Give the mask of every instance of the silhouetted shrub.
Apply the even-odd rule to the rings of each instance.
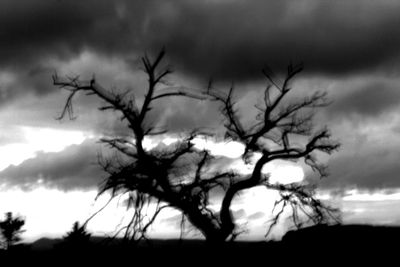
[[[25,231],[21,229],[25,223],[25,220],[19,217],[13,217],[12,212],[8,212],[6,213],[5,214],[5,220],[1,221],[0,222],[0,229],[3,240],[2,244],[4,248],[8,250],[9,249],[14,245],[21,240],[20,234],[24,232]]]
[[[88,249],[90,245],[90,241],[91,235],[86,229],[85,225],[80,226],[78,221],[73,224],[73,225],[72,229],[63,237],[62,248],[64,249],[71,250],[75,250]]]

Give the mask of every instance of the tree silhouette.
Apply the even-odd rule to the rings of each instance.
[[[25,223],[25,220],[19,217],[13,217],[12,212],[8,212],[6,213],[5,214],[5,220],[1,221],[0,222],[0,229],[2,236],[4,240],[4,246],[6,250],[10,249],[13,245],[21,240],[20,234],[24,232],[25,231],[21,229]]]
[[[63,237],[64,244],[67,248],[72,249],[78,249],[86,247],[89,245],[90,241],[91,233],[87,232],[85,224],[81,226],[80,226],[78,221],[76,221],[73,225],[72,229]]]
[[[80,243],[82,242],[86,242],[90,239],[91,235],[91,234],[86,231],[86,229],[85,225],[80,226],[78,221],[74,222],[74,223],[71,231],[67,232],[66,236],[64,236],[64,240],[70,242],[76,242]]]
[[[100,164],[108,175],[98,193],[111,192],[113,197],[122,194],[129,194],[128,206],[134,208],[134,213],[130,222],[123,228],[126,238],[137,240],[144,238],[149,227],[164,208],[171,207],[182,212],[182,227],[186,220],[204,235],[207,241],[219,243],[236,237],[240,232],[231,209],[232,201],[241,191],[258,186],[263,186],[279,192],[281,199],[275,203],[275,209],[279,210],[274,216],[267,233],[277,224],[287,208],[292,211],[292,222],[298,228],[309,222],[317,224],[337,219],[336,209],[326,205],[315,197],[315,186],[306,182],[288,184],[270,183],[268,175],[261,170],[267,163],[277,160],[297,161],[301,160],[322,177],[327,175],[326,166],[319,161],[316,155],[320,152],[330,154],[339,147],[339,143],[333,141],[327,128],[315,131],[313,123],[314,110],[329,104],[325,93],[317,92],[298,101],[287,101],[287,95],[292,91],[291,84],[294,77],[302,70],[302,66],[289,66],[283,82],[279,83],[277,78],[268,70],[263,71],[267,81],[267,86],[263,95],[263,106],[256,105],[259,114],[252,120],[242,121],[240,111],[235,101],[233,85],[228,92],[215,89],[210,81],[208,88],[200,92],[191,91],[184,87],[169,86],[165,79],[171,73],[170,69],[162,64],[165,53],[163,49],[153,60],[146,55],[142,59],[144,71],[148,79],[148,88],[141,105],[137,105],[135,95],[131,92],[118,93],[104,88],[93,78],[86,82],[77,77],[65,77],[53,76],[53,84],[70,91],[59,120],[67,116],[73,118],[73,98],[80,92],[97,96],[107,104],[99,109],[119,112],[132,134],[129,138],[122,136],[104,137],[100,141],[115,150],[117,154],[113,157],[100,160]],[[241,158],[247,164],[254,163],[251,175],[246,175],[230,170],[215,170],[216,157],[207,150],[197,149],[193,140],[206,136],[215,138],[217,134],[194,129],[182,133],[179,140],[167,147],[147,149],[144,145],[144,137],[162,136],[169,131],[164,128],[157,128],[159,122],[154,118],[150,122],[149,113],[159,100],[180,96],[202,101],[213,101],[220,104],[220,110],[225,122],[225,140],[240,142],[245,148]],[[210,193],[223,191],[223,196],[220,208],[216,210],[210,207]],[[151,216],[146,211],[148,206],[157,206]]]

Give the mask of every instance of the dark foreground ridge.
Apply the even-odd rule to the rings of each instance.
[[[36,260],[57,264],[62,262],[77,263],[92,262],[90,264],[110,262],[116,263],[125,262],[145,263],[150,266],[162,263],[163,265],[188,266],[190,262],[202,264],[209,264],[213,265],[222,262],[226,264],[243,264],[256,263],[260,261],[269,262],[294,262],[319,258],[331,261],[341,262],[349,259],[358,261],[381,260],[388,260],[397,259],[399,254],[400,227],[390,227],[359,225],[329,226],[321,225],[288,232],[280,242],[231,242],[221,245],[210,245],[201,240],[151,240],[135,245],[124,244],[121,240],[114,240],[106,243],[104,238],[98,237],[92,237],[90,243],[83,244],[65,245],[61,239],[52,239],[42,238],[33,243],[16,246],[9,251],[0,251],[0,259],[14,260],[17,264],[20,260],[32,262]]]

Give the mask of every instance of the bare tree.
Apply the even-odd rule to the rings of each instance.
[[[208,242],[221,242],[235,238],[239,232],[231,208],[234,197],[241,191],[258,186],[264,186],[279,192],[282,200],[275,202],[275,208],[279,210],[270,225],[268,232],[278,221],[286,208],[292,208],[292,219],[295,226],[300,228],[305,222],[324,223],[337,218],[336,210],[326,205],[315,197],[314,187],[306,183],[281,184],[269,182],[269,175],[262,172],[262,168],[268,163],[277,160],[303,161],[322,177],[327,176],[326,167],[318,161],[316,152],[331,153],[340,147],[338,143],[331,140],[329,131],[325,128],[314,132],[313,117],[315,108],[325,107],[328,103],[325,93],[318,92],[299,101],[289,102],[283,100],[290,93],[292,79],[302,70],[302,66],[289,66],[282,84],[267,70],[263,71],[267,81],[267,86],[264,92],[263,106],[256,106],[259,112],[254,120],[243,122],[234,98],[233,87],[227,92],[214,89],[211,83],[204,92],[194,92],[181,87],[175,87],[159,90],[165,79],[172,71],[162,66],[162,61],[166,52],[161,51],[154,60],[145,55],[142,59],[144,71],[148,78],[147,92],[140,107],[136,103],[134,95],[126,93],[117,93],[102,87],[94,78],[88,81],[81,80],[77,77],[53,77],[55,86],[71,91],[59,119],[66,116],[73,117],[72,100],[77,93],[82,92],[99,97],[107,104],[99,110],[113,110],[122,114],[122,120],[126,122],[132,134],[131,139],[119,136],[104,138],[100,141],[117,151],[121,156],[101,160],[101,165],[108,174],[107,178],[100,188],[99,193],[112,192],[112,196],[123,194],[130,194],[128,204],[135,209],[132,219],[124,228],[126,238],[138,240],[146,237],[146,232],[161,211],[169,206],[182,212],[182,226],[186,220],[203,234]],[[146,119],[156,103],[166,98],[180,96],[209,101],[215,101],[220,104],[220,110],[225,120],[226,139],[241,142],[245,147],[242,159],[246,164],[250,163],[253,154],[260,154],[250,175],[245,175],[232,171],[210,171],[214,158],[210,151],[196,149],[193,140],[205,134],[197,130],[191,131],[174,144],[173,148],[168,150],[146,149],[143,142],[145,137],[165,134],[167,129],[157,130],[155,121],[150,124]],[[211,191],[219,189],[224,192],[220,210],[212,210],[209,204]],[[185,174],[181,173],[180,163],[189,157],[193,159],[188,163],[192,168],[184,168]],[[292,139],[301,136],[309,139],[301,145],[294,144]],[[155,212],[150,215],[145,212],[145,207],[151,204],[156,206]]]
[[[21,229],[25,223],[25,220],[19,217],[13,217],[13,216],[12,212],[7,212],[5,215],[5,220],[1,221],[0,222],[0,228],[1,234],[4,240],[4,245],[6,249],[10,249],[13,245],[21,240],[20,234],[24,232],[25,231]]]

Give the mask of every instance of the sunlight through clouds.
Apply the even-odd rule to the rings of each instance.
[[[343,201],[387,201],[400,200],[400,192],[396,192],[388,194],[389,193],[383,192],[376,192],[372,193],[368,192],[364,192],[360,190],[353,189],[346,192],[345,196],[342,197]]]
[[[210,140],[207,138],[195,138],[193,142],[195,145],[195,147],[201,150],[206,149],[210,151],[212,155],[220,156],[224,156],[230,158],[236,158],[240,157],[243,153],[245,148],[244,145],[238,142],[230,141],[232,142],[217,142]]]
[[[18,165],[27,159],[35,157],[36,153],[40,151],[45,152],[59,152],[69,145],[80,144],[86,139],[93,136],[90,134],[79,131],[63,130],[59,130],[47,128],[20,126],[19,129],[21,130],[23,138],[20,142],[12,143],[0,146],[0,171],[11,165]]]
[[[216,141],[208,137],[200,136],[193,139],[194,147],[200,150],[208,150],[212,155],[225,157],[234,160],[230,167],[234,170],[245,175],[250,174],[253,170],[255,162],[261,157],[261,153],[256,153],[250,158],[250,164],[245,164],[241,158],[246,147],[241,143],[233,141]],[[281,183],[285,184],[301,182],[304,178],[304,172],[302,167],[295,163],[281,160],[267,163],[262,170],[266,174],[270,174],[270,183]],[[149,150],[154,148],[161,143],[162,143],[168,146],[179,140],[178,138],[171,136],[166,136],[161,140],[157,140],[153,138],[144,138],[144,146]]]

